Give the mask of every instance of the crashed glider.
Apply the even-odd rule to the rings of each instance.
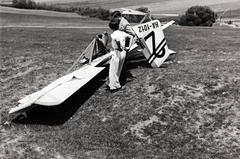
[[[78,90],[86,84],[98,74],[105,69],[105,65],[102,63],[108,63],[112,55],[106,47],[108,38],[106,33],[98,35],[88,46],[78,59],[73,65],[68,72],[69,72],[75,64],[80,61],[85,64],[77,70],[62,77],[53,82],[39,91],[35,93],[29,95],[22,99],[18,101],[18,105],[9,111],[10,114],[15,113],[20,113],[25,112],[31,109],[37,105],[51,106],[55,106],[60,104],[67,99]],[[123,12],[124,14],[145,15],[143,21],[148,17],[151,21],[134,26],[133,25],[133,29],[138,39],[136,43],[132,45],[128,52],[130,52],[139,46],[141,51],[153,68],[154,67],[160,67],[164,61],[168,58],[169,55],[176,52],[169,49],[167,45],[163,30],[174,23],[174,21],[171,21],[166,24],[162,26],[159,20],[151,20],[150,14],[132,10],[127,9]]]

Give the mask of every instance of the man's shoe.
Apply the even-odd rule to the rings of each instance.
[[[109,91],[112,93],[114,93],[121,89],[121,86],[120,88],[112,89]]]

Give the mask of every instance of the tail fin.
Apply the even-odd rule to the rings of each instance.
[[[144,56],[145,56],[152,67],[160,67],[163,62],[167,59],[170,54],[166,41],[165,37],[162,30],[160,21],[156,20],[155,20],[135,26],[134,25],[133,29],[138,37],[141,37],[139,41],[142,43],[142,47]]]

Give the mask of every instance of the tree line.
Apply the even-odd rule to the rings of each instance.
[[[80,6],[64,5],[53,4],[37,3],[32,0],[12,0],[12,7],[18,8],[29,9],[48,10],[52,11],[67,12],[75,12],[80,15],[98,18],[103,20],[107,20],[111,19],[109,18],[111,13],[110,11],[102,8],[89,8],[91,7],[84,8],[78,7]],[[215,21],[216,21],[217,15],[214,11],[213,11],[207,6],[195,6],[188,8],[188,9],[185,14],[178,18],[179,19],[173,19],[175,20],[177,24],[185,26],[212,26]],[[129,20],[129,22],[134,23],[140,22],[143,17],[144,16],[136,15],[125,15],[125,18]],[[144,7],[141,7],[136,9],[136,10],[147,13],[149,12],[148,8]],[[165,18],[165,20],[167,19],[169,18]],[[151,18],[154,19],[154,17]]]
[[[217,18],[217,14],[213,11],[207,6],[192,6],[194,7],[190,7],[186,12],[185,15],[182,16],[179,22],[180,25],[187,26],[212,26],[215,22]]]
[[[88,16],[98,18],[104,20],[109,20],[110,11],[102,8],[92,8],[88,7],[86,8],[82,8],[77,6],[67,5],[50,4],[42,3],[36,3],[35,1],[29,0],[12,0],[12,7],[24,9],[29,9],[46,10],[62,12],[74,12],[80,15],[84,16]]]

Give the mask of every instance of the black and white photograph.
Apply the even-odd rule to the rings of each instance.
[[[200,1],[192,0],[0,0],[0,159],[7,159],[240,159],[240,0],[204,0]]]

